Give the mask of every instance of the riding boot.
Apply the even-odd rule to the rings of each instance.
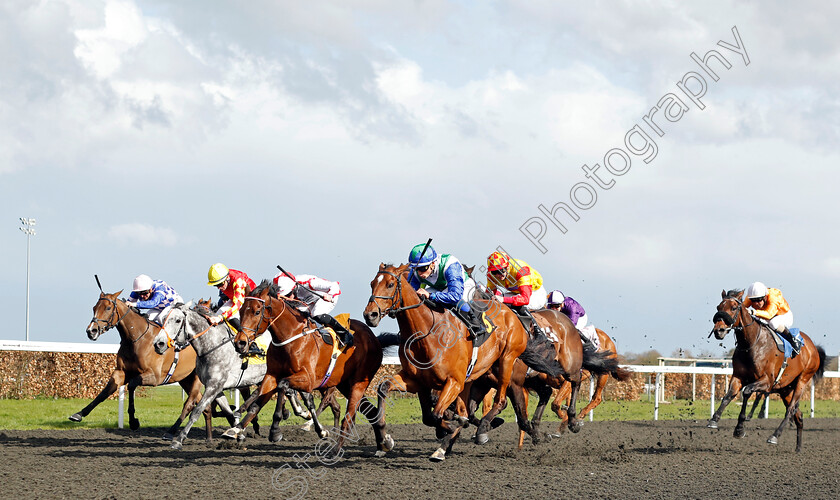
[[[475,313],[472,309],[462,312],[462,316],[465,318],[470,332],[468,340],[474,340],[478,339],[487,332],[486,328],[481,319]]]
[[[535,318],[527,307],[528,306],[521,306],[511,307],[517,314],[528,332],[530,337],[535,338],[539,335],[548,338],[539,326]]]
[[[312,317],[318,322],[333,329],[339,337],[339,341],[347,348],[353,347],[353,337],[347,329],[333,317],[328,314],[322,314]]]
[[[778,333],[787,340],[788,340],[792,347],[792,353],[791,358],[795,357],[800,354],[801,346],[798,340],[794,338],[792,334],[786,326],[783,331]]]

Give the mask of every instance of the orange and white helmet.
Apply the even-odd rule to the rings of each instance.
[[[296,284],[293,274],[292,276],[283,272],[279,272],[274,278],[273,281],[278,287],[278,293],[282,296],[286,296],[293,291]]]
[[[229,273],[228,267],[221,263],[216,263],[211,266],[208,272],[208,285],[215,286],[221,283],[228,277]]]
[[[488,272],[491,272],[499,270],[507,270],[510,263],[510,257],[506,254],[502,252],[497,251],[490,254],[487,260],[487,268]]]
[[[140,292],[152,289],[153,282],[152,278],[144,274],[140,274],[134,279],[132,291],[135,292]]]

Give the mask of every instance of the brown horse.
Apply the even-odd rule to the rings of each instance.
[[[397,318],[401,337],[399,353],[402,369],[393,378],[382,383],[378,389],[378,417],[374,426],[379,456],[393,448],[393,440],[385,431],[384,409],[385,397],[392,388],[418,394],[425,424],[436,428],[442,443],[430,458],[435,461],[444,460],[468,419],[466,406],[471,382],[479,378],[495,366],[498,374],[498,390],[493,409],[481,420],[477,435],[486,435],[492,421],[506,404],[506,392],[516,358],[524,354],[530,364],[536,369],[559,375],[562,370],[550,356],[546,359],[538,357],[522,324],[513,312],[492,299],[473,301],[472,306],[484,311],[496,327],[478,350],[478,356],[471,373],[467,374],[472,356],[473,342],[468,339],[469,332],[465,324],[449,311],[421,300],[407,280],[409,266],[381,265],[371,284],[372,293],[364,313],[366,324],[376,327],[385,315]],[[456,413],[451,420],[444,420],[444,414],[452,403],[456,403]],[[531,432],[530,423],[526,420],[518,422],[526,431]],[[432,391],[440,391],[434,405]]]
[[[120,334],[120,345],[117,355],[116,366],[107,384],[91,403],[79,412],[69,417],[70,421],[79,422],[120,387],[125,384],[128,388],[129,402],[129,428],[136,431],[141,423],[135,418],[134,393],[137,386],[158,386],[166,381],[179,383],[188,396],[184,403],[181,415],[165,434],[165,439],[172,439],[177,432],[184,418],[201,398],[201,384],[195,372],[196,353],[191,346],[179,352],[178,362],[170,378],[167,372],[173,367],[174,349],[162,355],[158,355],[154,349],[153,341],[161,327],[150,321],[119,299],[121,291],[111,294],[102,293],[93,308],[93,317],[86,330],[89,339],[95,341],[102,334],[115,326]],[[208,440],[212,435],[212,421],[205,412],[206,427]]]
[[[804,343],[798,356],[785,361],[783,353],[779,352],[770,329],[750,314],[743,304],[743,290],[722,291],[722,300],[714,317],[714,328],[711,332],[721,341],[730,330],[734,330],[736,338],[736,348],[733,354],[733,382],[718,409],[710,420],[708,426],[715,429],[723,411],[741,387],[743,403],[734,434],[738,438],[743,437],[748,398],[754,393],[778,393],[787,407],[785,416],[778,428],[768,440],[769,444],[776,444],[785,426],[792,418],[797,428],[796,451],[801,451],[803,423],[799,402],[809,383],[822,377],[825,369],[825,353],[822,347],[815,346],[810,337],[802,333]]]
[[[594,393],[588,405],[581,410],[578,415],[578,419],[584,419],[586,414],[595,409],[602,401],[602,394],[610,376],[620,381],[627,381],[633,373],[625,370],[619,370],[614,372],[596,374],[596,383]],[[550,407],[557,415],[562,420],[557,432],[562,432],[565,424],[568,418],[568,412],[567,407],[571,391],[571,383],[564,383],[560,389],[555,391],[555,396]],[[599,352],[603,352],[607,354],[607,358],[617,360],[617,352],[616,347],[612,339],[603,331],[596,328],[600,344]],[[588,370],[583,370],[581,381],[582,383],[589,379],[592,375]]]
[[[267,329],[271,332],[272,342],[267,351],[267,371],[255,400],[248,408],[248,413],[237,426],[229,430],[235,434],[249,422],[269,400],[274,392],[290,388],[300,391],[309,411],[314,415],[316,411],[311,393],[316,389],[335,387],[347,398],[347,405],[338,442],[326,454],[330,456],[337,456],[340,452],[346,437],[355,435],[355,414],[365,392],[382,362],[382,345],[369,328],[359,321],[350,319],[350,329],[353,333],[353,346],[340,353],[335,362],[332,373],[328,374],[333,348],[322,339],[316,327],[307,316],[305,303],[278,296],[277,286],[265,280],[247,296],[240,312],[241,330],[234,340],[238,352],[245,352],[252,341]],[[313,422],[316,433],[323,438],[328,435],[316,417]]]

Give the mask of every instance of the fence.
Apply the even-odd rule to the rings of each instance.
[[[698,389],[696,375],[711,375],[710,392],[710,415],[714,413],[716,397],[716,376],[730,377],[732,373],[731,367],[666,366],[644,365],[622,365],[634,373],[655,375],[654,390],[654,404],[653,419],[658,420],[660,403],[664,398],[665,374],[692,374],[692,399]],[[0,340],[0,355],[4,351],[17,351],[37,353],[111,354],[115,355],[120,345],[115,344],[44,342],[33,342]],[[124,386],[119,389],[119,407],[118,426],[123,428],[124,402],[125,396]],[[394,371],[393,365],[399,365],[399,357],[385,357],[382,365],[389,365],[385,370]],[[87,365],[81,361],[74,361],[67,366],[66,362],[62,369],[69,370],[77,366],[82,369]],[[815,395],[815,387],[812,381],[811,388],[811,405],[810,416],[814,417]],[[16,378],[8,373],[2,373],[2,385],[7,388],[10,378]],[[840,378],[840,371],[825,371],[825,378]],[[108,376],[114,365],[112,361],[107,367],[108,375],[99,378],[94,382],[101,387],[102,380]],[[235,406],[239,406],[239,394],[234,392]],[[594,382],[590,380],[590,396],[594,390]],[[20,376],[13,381],[20,383]],[[76,380],[84,378],[76,376]],[[590,420],[594,417],[590,412]],[[619,390],[619,400],[622,394]],[[636,392],[634,399],[639,396]]]

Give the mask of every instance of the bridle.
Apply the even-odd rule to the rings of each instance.
[[[191,344],[197,339],[211,330],[213,326],[204,314],[194,309],[192,310],[208,321],[208,327],[195,335],[188,337],[186,332],[187,320],[187,313],[182,309],[178,309],[184,311],[184,320],[180,328],[173,338],[169,334],[165,327],[161,328],[167,338],[167,346],[173,348],[177,351],[181,351]],[[233,338],[228,328],[228,339],[224,341],[220,344],[206,351],[202,356],[209,354],[219,348],[226,343],[231,342]],[[169,317],[176,308],[171,309],[162,323],[165,325]],[[178,338],[183,331],[184,342],[178,342]]]
[[[743,331],[748,327],[754,324],[756,321],[754,317],[750,314],[751,322],[747,324],[736,325],[740,320],[744,305],[743,306],[743,301],[735,297],[729,297],[724,300],[733,300],[739,305],[735,310],[735,317],[724,311],[717,311],[713,318],[713,322],[722,321],[728,326],[723,329],[713,329],[709,336],[718,332],[723,331],[723,338],[731,331],[735,331],[736,334],[739,331]]]
[[[289,306],[289,302],[296,303],[301,302],[297,300],[281,296],[275,297],[283,303],[283,308],[271,321],[265,314],[267,300],[259,297],[247,296],[244,300],[254,300],[262,303],[263,307],[260,311],[260,318],[255,328],[241,327],[241,331],[246,335],[249,345],[255,341],[257,337],[263,333],[277,321],[283,314]],[[270,343],[275,346],[280,347],[284,346],[317,330],[315,329],[307,330],[305,326],[302,332],[280,342],[275,342],[272,337]],[[275,298],[269,294],[266,299],[271,300]],[[261,328],[264,319],[266,323],[265,328]],[[306,318],[305,324],[310,322],[309,318]]]
[[[404,305],[404,300],[401,289],[401,277],[387,270],[379,270],[376,275],[385,274],[391,276],[396,280],[396,289],[391,296],[377,296],[372,294],[369,299],[369,303],[373,302],[378,308],[380,315],[386,315],[393,318],[397,313],[419,307],[423,303],[422,299],[418,304],[407,306]],[[384,312],[376,301],[378,299],[384,300],[388,300],[392,303]]]
[[[113,307],[110,317],[106,320],[99,319],[94,313],[91,323],[96,323],[98,327],[102,329],[102,334],[115,327],[128,315],[130,309],[126,304],[127,310],[123,315],[117,317],[116,321],[112,322],[113,318],[118,315],[117,310],[117,303],[116,299],[105,296],[98,299],[97,304],[101,301],[110,301]],[[151,324],[147,319],[146,321],[146,328],[143,333],[139,335],[136,339],[129,338],[134,344],[145,336],[149,332]]]

